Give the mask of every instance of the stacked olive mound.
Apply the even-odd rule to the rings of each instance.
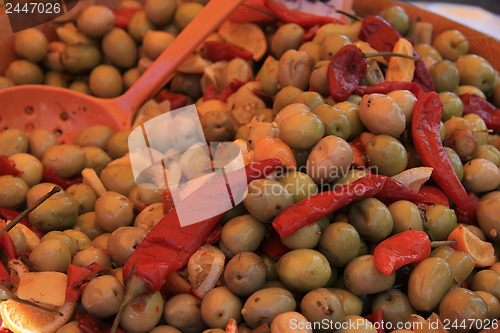
[[[14,47],[18,59],[9,64],[4,75],[0,77],[0,89],[23,84],[43,84],[67,88],[83,93],[105,98],[117,97],[131,86],[173,40],[180,30],[186,27],[195,15],[200,12],[207,1],[203,0],[183,3],[178,5],[176,0],[149,0],[144,2],[144,7],[137,1],[122,1],[116,9],[119,14],[114,14],[112,10],[104,6],[91,6],[84,9],[65,23],[59,23],[55,28],[57,40],[50,40],[38,29],[29,29],[16,33]],[[180,86],[193,81],[194,89],[192,93],[196,99],[201,94],[198,82],[191,80],[192,65],[185,66],[186,75],[179,74],[173,86]],[[131,18],[120,17],[119,11],[137,9]]]

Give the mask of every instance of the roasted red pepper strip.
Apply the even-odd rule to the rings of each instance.
[[[21,175],[22,171],[19,170],[13,166],[13,162],[9,160],[7,155],[0,155],[0,176],[8,175],[17,176]]]
[[[247,83],[234,78],[230,83],[230,84],[225,87],[221,93],[220,97],[218,98],[223,102],[227,102],[227,99],[241,87]]]
[[[440,124],[443,106],[438,94],[434,92],[430,92],[417,100],[413,112],[411,126],[413,142],[418,155],[425,166],[433,168],[432,177],[434,180],[444,192],[470,219],[474,219],[475,213],[475,209],[470,201],[462,184],[457,176],[440,139]]]
[[[250,22],[269,22],[275,20],[272,16],[264,13],[258,10],[253,9],[246,6],[240,5],[235,9],[229,17],[229,19],[235,22],[243,23]],[[245,0],[244,4],[260,9],[267,12],[268,9],[265,5],[263,0]]]
[[[111,332],[112,325],[91,315],[88,313],[84,313],[78,312],[76,318],[79,322],[78,327],[82,332],[87,333],[107,333]],[[116,332],[119,333],[126,333],[122,329],[118,328]]]
[[[94,262],[87,266],[83,267],[77,266],[73,264],[68,264],[67,269],[67,278],[66,301],[69,302],[77,302],[83,291],[83,287],[88,283],[85,280],[91,275],[98,272],[110,269],[104,267]]]
[[[313,40],[316,35],[317,32],[321,26],[319,25],[315,25],[308,30],[306,34],[304,34],[301,38],[301,42],[302,44]]]
[[[367,62],[360,49],[356,46],[351,44],[343,47],[333,56],[328,66],[327,75],[327,85],[329,94],[335,101],[340,102],[345,101],[354,92],[364,76],[366,75],[367,67]]]
[[[217,223],[208,236],[204,243],[205,244],[213,244],[217,242],[220,238],[220,235],[222,227],[221,223]]]
[[[282,242],[278,234],[274,230],[270,230],[269,234],[267,236],[262,243],[259,250],[266,255],[274,260],[279,260],[281,256],[290,251]]]
[[[221,218],[225,213],[195,224],[181,227],[175,207],[165,217],[160,220],[136,249],[124,266],[123,272],[124,278],[128,277],[134,265],[138,275],[150,283],[151,290],[156,291],[160,289],[164,283],[167,275],[179,269],[185,265],[191,256],[205,241]],[[245,168],[247,175],[247,182],[262,178],[276,170],[282,163],[277,159],[271,159],[251,164]]]
[[[459,96],[462,101],[463,105],[463,113],[466,114],[470,114],[470,113],[478,115],[483,119],[487,127],[495,132],[500,132],[500,110],[486,100],[474,94],[466,93],[468,94],[462,94]]]
[[[304,28],[308,28],[317,25],[322,25],[333,22],[343,24],[343,22],[332,17],[326,16],[320,16],[306,13],[295,10],[289,9],[284,5],[273,0],[264,0],[264,3],[271,13],[277,17],[281,21],[285,23],[294,23],[299,25]]]
[[[215,88],[212,84],[209,84],[205,89],[203,93],[203,101],[216,100],[218,99],[217,94]]]
[[[10,261],[17,257],[17,250],[8,232],[3,232],[0,236],[0,246],[4,249]]]
[[[229,61],[235,58],[240,58],[246,61],[252,59],[254,53],[233,46],[224,42],[216,41],[208,41],[204,43],[202,53],[203,57],[213,62],[224,61]]]
[[[173,93],[167,90],[163,90],[156,96],[155,100],[159,103],[165,100],[169,100],[171,104],[171,110],[175,110],[176,109],[181,108],[187,105],[188,97],[185,95],[181,94]]]
[[[55,173],[51,168],[45,168],[44,167],[43,172],[42,182],[52,183],[59,186],[64,189],[66,189],[70,186],[76,184],[82,183],[82,177],[64,178],[62,178]]]
[[[373,313],[365,317],[367,319],[375,326],[378,333],[385,333],[384,322],[384,314],[383,310],[379,310],[379,311]]]
[[[392,52],[395,44],[402,36],[386,21],[381,17],[377,16],[370,16],[363,20],[359,36],[360,40],[367,42],[375,49],[380,52]],[[420,85],[424,92],[429,92],[435,90],[433,79],[428,68],[422,59],[419,59],[415,64],[414,82]],[[414,50],[414,56],[419,56],[417,52]]]
[[[113,11],[115,23],[115,26],[123,29],[127,29],[130,21],[133,16],[139,11],[142,9],[140,8],[126,8],[122,9],[116,10]]]
[[[392,274],[398,269],[408,264],[417,263],[428,257],[431,251],[431,243],[429,237],[425,232],[417,230],[408,230],[390,237],[384,240],[377,245],[374,251],[374,261],[379,270],[383,273],[388,276]]]
[[[423,195],[415,191],[403,184],[397,181],[390,177],[385,176],[376,174],[373,174],[369,176],[377,182],[383,183],[383,188],[379,193],[375,193],[374,197],[384,202],[391,203],[395,201],[404,200],[410,201],[414,203],[419,204],[431,203],[431,201]]]
[[[459,207],[455,206],[453,208],[456,214],[457,218],[457,223],[460,224],[472,224],[476,225],[477,224],[477,220],[475,215],[471,215],[464,211]],[[468,197],[475,210],[477,209],[478,204],[480,200],[474,193],[470,192],[469,191],[468,196]]]
[[[407,90],[414,94],[417,99],[421,97],[425,94],[421,87],[417,84],[413,82],[395,81],[388,81],[384,82],[371,86],[357,86],[354,93],[361,96],[374,93],[387,94],[393,91],[398,90]]]
[[[430,199],[433,203],[443,205],[449,207],[449,200],[445,193],[438,188],[438,187],[431,185],[424,185],[420,188],[419,193]]]

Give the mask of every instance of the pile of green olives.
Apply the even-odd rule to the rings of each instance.
[[[242,29],[248,33],[248,47],[256,54],[263,43],[267,57],[213,62],[204,58],[202,45],[181,66],[166,89],[187,96],[196,106],[207,142],[232,141],[240,148],[245,165],[276,156],[284,166],[268,177],[250,182],[247,195],[221,218],[221,231],[214,244],[204,245],[220,256],[194,255],[190,264],[167,276],[163,290],[138,296],[126,308],[119,325],[129,333],[220,333],[235,319],[240,333],[337,332],[378,332],[365,317],[382,311],[387,332],[423,332],[403,325],[428,318],[446,323],[463,320],[475,320],[473,326],[448,325],[451,333],[474,333],[488,326],[496,327],[500,313],[500,134],[489,131],[482,117],[465,113],[459,94],[472,93],[500,105],[500,76],[486,59],[470,53],[467,39],[458,30],[447,30],[430,39],[413,24],[402,7],[392,5],[379,14],[399,32],[416,40],[414,47],[428,67],[444,107],[441,118],[440,137],[453,169],[466,191],[477,196],[477,226],[465,226],[474,240],[494,246],[497,262],[489,267],[477,267],[473,252],[457,251],[450,242],[434,248],[428,257],[385,276],[377,266],[374,251],[378,244],[391,236],[409,230],[423,230],[431,241],[445,241],[462,224],[454,206],[443,202],[421,206],[407,200],[388,202],[373,197],[355,201],[284,238],[273,232],[272,222],[279,214],[308,197],[352,183],[371,172],[391,177],[423,167],[414,147],[411,130],[412,114],[417,98],[408,90],[396,90],[386,94],[353,95],[339,104],[328,95],[327,71],[331,58],[345,45],[354,44],[365,51],[368,46],[358,40],[361,22],[321,25],[311,41],[301,42],[307,31],[296,23],[263,26],[252,23],[234,23],[233,29],[222,28],[206,39],[240,45],[243,38],[234,32]],[[92,126],[77,133],[73,142],[60,143],[57,134],[39,128],[28,132],[9,128],[0,131],[0,150],[22,174],[0,176],[0,208],[20,210],[29,207],[55,185],[44,180],[44,169],[49,168],[62,179],[78,178],[86,168],[96,173],[99,185],[85,179],[56,194],[28,214],[30,223],[45,235],[41,236],[22,224],[8,231],[17,249],[26,255],[34,270],[66,273],[68,264],[86,266],[94,262],[110,270],[92,277],[82,292],[79,310],[111,323],[127,293],[122,267],[164,214],[162,201],[167,190],[135,178],[128,153],[129,130],[115,132],[105,124]],[[0,82],[0,89],[21,84],[41,83],[56,85],[105,98],[117,97],[130,87],[208,1],[147,0],[143,5],[131,0],[122,0],[118,9],[137,8],[126,29],[116,27],[113,12],[105,6],[90,6],[56,29],[58,41],[50,41],[36,28],[16,34],[15,51],[19,59],[10,64]],[[186,145],[185,150],[171,158],[181,180],[203,170],[199,157],[188,150],[198,144],[188,135],[189,123],[172,138],[168,131],[151,141],[152,153],[167,156],[175,149],[170,140]],[[202,98],[203,93],[210,85],[218,95],[239,80],[245,83],[224,100]],[[56,332],[81,332],[75,319]],[[409,182],[418,191],[422,183],[437,185],[430,180],[417,177]],[[373,73],[368,72],[361,84],[376,84]],[[379,68],[388,65],[383,58],[375,58]],[[158,111],[159,105],[149,101],[147,107]],[[198,294],[200,285],[210,287]]]

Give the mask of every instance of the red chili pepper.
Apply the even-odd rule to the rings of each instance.
[[[167,90],[162,90],[155,98],[156,102],[161,103],[162,101],[169,100],[171,104],[171,110],[175,110],[176,109],[181,108],[187,105],[188,97],[185,95],[181,94],[173,93]]]
[[[421,87],[417,84],[413,82],[397,81],[387,81],[375,85],[369,86],[365,86],[361,85],[356,87],[355,94],[362,96],[375,93],[386,94],[396,90],[408,90],[414,94],[417,99],[423,96],[424,92]]]
[[[365,318],[369,320],[372,324],[374,324],[376,328],[378,333],[385,333],[384,324],[384,314],[383,310],[380,310],[378,311],[366,316]]]
[[[204,244],[213,244],[217,242],[220,238],[220,235],[222,227],[221,223],[217,223],[205,240]]]
[[[353,183],[342,186],[332,191],[325,191],[309,197],[288,207],[277,216],[273,222],[273,226],[281,237],[286,237],[326,215],[332,213],[341,208],[354,201],[369,198],[374,196],[381,200],[389,201],[406,200],[421,202],[425,202],[426,198],[404,185],[389,177],[371,174],[357,180]]]
[[[424,185],[420,188],[419,193],[430,199],[432,202],[449,207],[449,200],[445,193],[442,190],[435,186],[431,185]]]
[[[116,27],[124,29],[127,29],[130,21],[133,16],[139,11],[142,9],[140,8],[126,8],[122,9],[116,10],[113,11],[115,24]]]
[[[313,40],[317,33],[317,32],[321,26],[319,25],[315,25],[308,30],[306,34],[304,34],[301,38],[301,42],[302,44]]]
[[[51,168],[45,168],[44,167],[43,172],[42,182],[45,182],[52,183],[59,186],[64,189],[66,189],[72,185],[82,183],[82,177],[64,178],[62,178],[55,173]]]
[[[381,17],[377,16],[370,16],[363,20],[359,36],[360,40],[367,42],[375,49],[380,52],[392,52],[395,44],[402,36],[386,21]],[[415,64],[414,82],[420,85],[424,92],[429,92],[435,90],[433,79],[428,68],[422,59],[419,59]],[[419,56],[417,52],[414,50],[414,56]]]
[[[216,91],[214,86],[212,85],[214,84],[209,84],[205,89],[203,93],[203,101],[216,100],[218,99]]]
[[[81,267],[73,264],[68,264],[67,269],[67,278],[66,301],[69,302],[77,302],[82,293],[84,287],[88,282],[84,280],[86,280],[89,276],[97,272],[105,271],[110,269],[104,267],[94,262],[89,265],[85,267]]]
[[[259,250],[266,255],[274,260],[279,260],[281,256],[290,251],[282,242],[279,235],[275,232],[277,231],[270,229],[269,233],[260,246]]]
[[[208,41],[204,43],[202,54],[203,57],[213,62],[224,61],[229,61],[235,58],[240,58],[246,61],[252,59],[254,53],[233,46],[227,43],[218,41]]]
[[[8,232],[3,232],[0,236],[0,247],[4,249],[10,261],[17,257],[17,250]]]
[[[466,93],[468,94],[462,94],[459,96],[462,101],[463,105],[463,113],[466,114],[470,114],[470,113],[478,115],[484,120],[488,128],[493,130],[495,132],[500,132],[500,110],[486,100],[474,94]]]
[[[0,176],[8,175],[17,176],[21,175],[23,172],[19,170],[13,166],[13,161],[9,160],[7,155],[0,155]]]
[[[185,265],[191,256],[205,241],[221,218],[225,213],[216,216],[195,224],[181,227],[175,207],[164,217],[160,220],[136,249],[124,266],[123,272],[124,278],[128,277],[133,267],[135,266],[136,273],[145,280],[149,282],[152,290],[156,291],[160,289],[165,281],[165,277],[169,274],[179,269]],[[253,163],[245,167],[247,175],[247,182],[262,178],[276,170],[282,163],[277,159],[270,159],[259,162]]]
[[[457,223],[462,224],[472,224],[476,225],[477,224],[477,220],[475,214],[474,215],[468,214],[459,207],[455,206],[453,208],[456,214],[457,218]],[[473,206],[476,211],[477,207],[480,200],[474,193],[470,192],[469,191],[468,196],[469,200]]]
[[[265,5],[273,15],[274,15],[281,21],[285,23],[295,23],[299,25],[304,28],[308,28],[317,25],[323,25],[329,23],[336,23],[343,24],[343,22],[332,17],[326,16],[321,16],[310,14],[295,10],[289,9],[284,5],[273,0],[264,0]]]
[[[237,79],[233,79],[230,83],[230,84],[225,87],[221,93],[220,97],[219,98],[222,102],[226,102],[228,98],[246,83]]]
[[[381,272],[388,276],[392,274],[398,269],[408,264],[417,263],[428,257],[431,251],[431,243],[429,237],[425,232],[417,230],[409,230],[397,234],[384,240],[377,245],[374,251],[374,260],[376,265]]]
[[[4,265],[2,261],[0,261],[0,281],[4,281],[3,280],[11,282],[10,281],[10,275],[8,271]],[[1,316],[0,319],[1,321]],[[1,333],[1,330],[0,332]]]
[[[250,22],[269,22],[275,20],[272,16],[264,13],[258,10],[241,5],[235,9],[229,17],[229,19],[235,22],[243,23]],[[243,4],[257,8],[263,11],[267,11],[268,10],[265,5],[263,0],[245,0]]]
[[[345,101],[354,92],[364,76],[366,75],[367,67],[367,62],[360,49],[356,46],[351,44],[343,47],[333,56],[329,64],[327,72],[327,83],[329,94],[335,101],[340,102]]]
[[[460,285],[461,288],[470,289],[470,286],[468,281],[466,280],[464,280]]]
[[[434,180],[444,192],[464,213],[470,219],[474,219],[475,213],[475,209],[470,201],[462,184],[457,176],[440,139],[440,124],[443,105],[438,94],[434,92],[430,92],[417,100],[413,112],[411,126],[413,142],[418,155],[425,166],[433,168],[432,177]]]
[[[82,332],[87,333],[110,333],[111,331],[112,325],[102,320],[96,318],[88,313],[84,313],[78,312],[76,318],[79,322],[78,327]],[[119,328],[115,331],[118,333],[125,333],[125,331]]]

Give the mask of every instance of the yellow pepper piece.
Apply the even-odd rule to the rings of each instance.
[[[415,68],[415,60],[394,56],[390,58],[386,74],[386,81],[402,81],[411,82],[413,79]],[[393,52],[396,53],[412,56],[413,54],[413,48],[411,43],[407,40],[403,38],[400,38],[394,47]]]

